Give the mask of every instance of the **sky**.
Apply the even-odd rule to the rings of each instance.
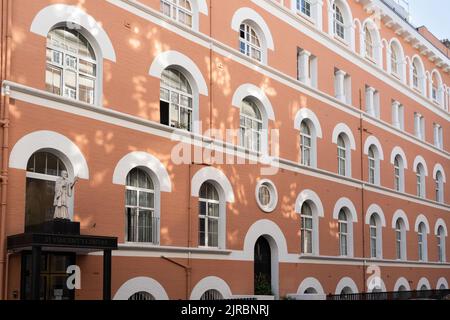
[[[409,0],[410,5],[411,21],[412,24],[417,27],[424,25],[439,39],[450,39],[450,0]]]

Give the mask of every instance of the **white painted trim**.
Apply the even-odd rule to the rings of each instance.
[[[125,185],[127,176],[131,170],[137,167],[143,167],[149,169],[154,176],[157,180],[161,192],[172,192],[172,184],[170,176],[165,167],[156,157],[148,153],[144,152],[135,151],[128,154],[123,157],[117,164],[114,171],[113,176],[113,184],[121,185]]]
[[[302,206],[305,201],[309,201],[313,203],[317,208],[317,213],[318,217],[324,217],[324,212],[323,205],[321,201],[319,196],[314,191],[307,189],[301,192],[297,197],[295,204],[295,212],[301,214],[301,210]],[[314,212],[314,208],[312,208],[313,210]]]
[[[235,197],[232,185],[225,174],[220,170],[216,168],[210,167],[206,167],[201,169],[192,177],[191,186],[191,196],[195,197],[199,197],[200,188],[205,182],[209,181],[216,182],[222,190],[224,197],[225,201],[231,203],[235,203]]]
[[[435,180],[437,179],[437,175],[438,171],[440,171],[442,175],[443,179],[443,182],[446,183],[446,175],[443,166],[439,163],[437,163],[434,168],[433,171],[433,179]]]
[[[194,287],[191,292],[190,300],[199,300],[204,293],[209,290],[217,290],[221,294],[224,299],[228,299],[231,298],[232,294],[231,290],[228,284],[222,279],[218,277],[214,276],[209,276],[200,280]]]
[[[248,83],[241,85],[235,92],[232,99],[232,106],[241,109],[241,104],[244,99],[248,97],[252,97],[257,99],[260,103],[263,108],[262,112],[264,113],[268,120],[275,121],[275,115],[274,110],[270,101],[262,88],[258,87],[255,85]]]
[[[336,287],[335,293],[336,295],[340,295],[343,289],[347,287],[351,289],[353,294],[359,293],[358,288],[355,282],[349,277],[343,277],[338,283]]]
[[[312,277],[307,277],[309,278],[305,278],[300,284],[297,290],[297,294],[302,295],[302,294],[306,294],[305,292],[308,288],[312,288],[316,290],[316,294],[322,295],[326,294],[325,293],[321,284],[317,279]]]
[[[62,4],[53,4],[55,5],[50,5],[44,8],[35,16],[31,25],[30,31],[41,36],[46,37],[52,28],[61,23],[66,23],[81,26],[87,31],[88,31],[98,44],[101,49],[103,58],[116,62],[116,56],[114,48],[110,39],[100,23],[96,21],[93,17],[78,7]]]
[[[416,232],[420,231],[418,230],[420,223],[424,222],[423,223],[425,224],[426,228],[427,235],[428,234],[430,234],[430,226],[428,220],[425,215],[421,214],[416,218],[414,230]]]
[[[198,93],[205,96],[208,96],[208,86],[206,81],[202,73],[196,64],[188,57],[182,53],[175,51],[166,51],[159,54],[153,61],[150,67],[149,71],[149,75],[161,79],[162,72],[169,67],[181,68],[183,73],[190,80],[190,85],[195,87]]]
[[[404,169],[408,169],[408,167],[407,158],[405,153],[401,147],[398,146],[394,147],[391,153],[391,156],[390,161],[393,166],[397,155],[401,155],[399,156],[403,159],[403,163]]]
[[[366,214],[365,223],[368,225],[370,225],[370,219],[373,213],[377,213],[380,219],[382,226],[382,227],[386,227],[386,220],[383,211],[380,206],[376,204],[371,204],[367,210]]]
[[[342,133],[346,134],[350,142],[350,146],[352,150],[356,150],[356,142],[351,129],[344,123],[340,123],[335,126],[335,127],[333,131],[332,138],[332,142],[337,145],[337,140],[340,134]]]
[[[243,250],[244,256],[248,258],[248,260],[253,260],[254,254],[254,246],[259,237],[267,235],[274,239],[278,248],[279,255],[280,259],[288,256],[287,243],[284,234],[281,230],[279,226],[272,221],[266,219],[262,219],[255,222],[248,230],[245,237],[244,242],[244,246]]]
[[[425,176],[428,176],[428,169],[427,164],[425,160],[422,156],[418,155],[415,159],[413,165],[413,170],[416,174],[417,172],[417,167],[420,162],[423,166],[425,171]]]
[[[236,146],[225,143],[219,140],[214,140],[212,145],[209,143],[200,143],[203,136],[175,129],[165,126],[153,121],[147,120],[111,109],[98,108],[84,103],[52,94],[45,91],[33,88],[9,81],[3,81],[3,90],[11,92],[9,97],[47,109],[55,110],[75,115],[96,121],[166,139],[186,142],[186,138],[190,137],[194,140],[187,140],[188,145],[202,146],[208,149],[219,150],[228,154],[237,154],[238,157],[258,162],[260,160],[256,156],[236,150]],[[302,167],[297,163],[286,159],[276,158],[280,167],[291,172],[296,172],[308,176],[360,189],[362,181],[348,177],[342,177],[332,172],[319,169],[314,169]],[[365,185],[365,187],[368,191],[398,199],[450,212],[450,206],[427,199],[419,198],[411,194],[400,193],[386,187]],[[434,148],[429,150],[448,160],[447,154],[439,151]],[[422,147],[428,148],[428,145],[422,145]],[[372,123],[370,118],[365,119]]]
[[[440,278],[439,278],[437,282],[436,289],[440,290],[441,285],[444,285],[447,290],[449,288],[448,283],[446,279],[447,278],[442,277]]]
[[[306,119],[310,120],[312,123],[316,132],[316,137],[321,139],[323,137],[322,130],[319,119],[313,111],[307,108],[301,108],[297,113],[295,117],[294,123],[294,127],[295,129],[300,131],[301,129],[301,123]]]
[[[66,169],[70,171],[69,175],[74,177],[77,176],[81,179],[89,179],[89,171],[86,159],[77,145],[62,134],[56,132],[43,130],[45,131],[35,131],[24,136],[16,142],[10,154],[9,163],[9,167],[17,169],[26,170],[28,161],[35,152],[42,150],[54,150],[59,153],[56,154],[71,165]]]
[[[364,146],[364,154],[367,155],[368,155],[369,150],[370,146],[375,145],[379,154],[378,155],[380,160],[384,160],[384,154],[381,143],[380,142],[375,136],[369,136],[366,140]]]
[[[438,235],[438,228],[442,226],[444,230],[444,234],[447,238],[448,237],[448,233],[447,228],[445,221],[441,218],[440,218],[436,221],[434,231],[434,235]]]
[[[364,41],[360,43],[361,47],[360,54],[364,57],[366,57],[365,54],[366,45],[365,40],[365,28],[367,27],[371,35],[374,54],[373,58],[378,66],[378,67],[383,68],[383,56],[382,54],[383,50],[382,45],[382,41],[379,29],[376,23],[369,16],[362,24],[360,32],[362,36],[361,37]]]
[[[196,1],[197,3],[198,8],[199,12],[205,15],[207,15],[209,14],[208,5],[206,0],[190,0],[192,1]]]
[[[276,208],[278,203],[278,194],[277,189],[275,185],[271,180],[267,179],[262,179],[257,182],[257,184],[255,190],[255,198],[258,205],[261,210],[267,213],[273,212]],[[268,206],[264,206],[260,201],[259,196],[259,191],[260,187],[264,184],[267,185],[270,191],[271,202]]]
[[[134,294],[140,292],[147,292],[151,294],[156,300],[170,300],[165,290],[159,282],[151,278],[147,277],[135,277],[125,282],[117,291],[113,299],[114,300],[127,300]]]
[[[392,219],[392,224],[391,226],[395,231],[396,227],[396,223],[399,218],[401,218],[403,221],[405,225],[405,229],[406,231],[410,231],[409,221],[407,216],[405,212],[402,210],[400,209],[396,211]]]
[[[374,280],[375,282],[379,281],[374,288],[368,288],[368,292],[370,293],[373,292],[374,289],[381,289],[381,292],[387,292],[387,290],[384,282],[382,278],[380,276],[378,279]]]
[[[337,220],[339,217],[339,213],[342,208],[347,208],[350,213],[352,217],[352,221],[355,223],[359,222],[358,221],[357,212],[355,207],[351,200],[347,198],[344,197],[339,199],[336,203],[334,207],[333,214],[333,219]]]
[[[265,42],[266,48],[271,50],[275,50],[273,38],[269,28],[267,24],[261,16],[256,11],[248,7],[244,7],[237,10],[234,14],[231,22],[231,26],[232,30],[239,32],[241,23],[250,20],[257,24],[257,25],[261,30],[263,34],[260,36],[263,36]]]
[[[432,287],[431,286],[428,279],[426,277],[422,277],[418,282],[416,289],[418,291],[420,291],[422,286],[425,285],[427,288],[427,290],[431,290]]]
[[[399,288],[402,286],[404,286],[406,290],[407,291],[411,291],[410,285],[407,279],[403,277],[400,277],[396,282],[394,286],[393,292],[399,292]]]

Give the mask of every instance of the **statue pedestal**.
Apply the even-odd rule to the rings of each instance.
[[[69,220],[61,219],[53,219],[55,220],[47,221],[38,225],[33,226],[29,226],[27,232],[32,233],[57,234],[55,235],[80,235],[80,222],[73,222]]]

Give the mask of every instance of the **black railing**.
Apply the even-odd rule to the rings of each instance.
[[[419,300],[423,299],[428,300],[450,300],[450,290],[423,290],[421,291],[410,291],[388,292],[380,292],[364,293],[352,294],[330,295],[327,296],[327,300],[350,300],[348,301],[357,300]]]

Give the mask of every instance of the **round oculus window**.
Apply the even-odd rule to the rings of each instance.
[[[276,189],[274,184],[269,180],[260,180],[257,185],[256,190],[256,198],[259,208],[265,212],[272,212],[275,208],[277,204],[278,198]]]

